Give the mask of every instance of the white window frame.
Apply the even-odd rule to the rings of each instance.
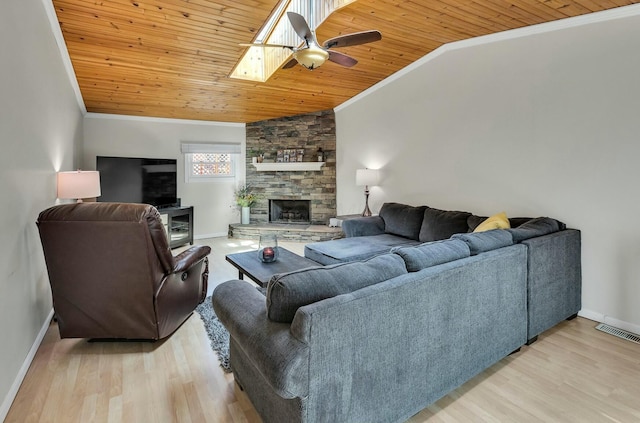
[[[181,150],[184,155],[185,177],[185,183],[214,182],[221,182],[236,181],[238,173],[238,166],[241,149],[239,144],[215,143],[191,143],[183,142],[181,145]],[[231,174],[227,175],[207,175],[205,176],[193,174],[193,155],[198,153],[221,154],[230,154],[231,158]]]

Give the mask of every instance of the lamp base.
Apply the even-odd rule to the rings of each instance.
[[[372,216],[372,213],[368,205],[369,191],[367,188],[365,191],[365,207],[362,213],[363,218],[364,217],[367,217]]]

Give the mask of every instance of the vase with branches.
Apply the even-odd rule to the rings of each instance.
[[[237,205],[241,206],[242,209],[241,214],[241,224],[248,224],[250,221],[250,208],[259,200],[260,196],[253,189],[250,185],[241,185],[234,193],[235,200]]]

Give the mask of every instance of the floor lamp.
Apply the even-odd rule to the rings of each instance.
[[[369,187],[378,185],[379,181],[379,170],[369,169],[357,169],[356,174],[356,185],[361,186],[365,186],[365,207],[362,216],[371,216],[372,214],[368,204],[369,192]]]

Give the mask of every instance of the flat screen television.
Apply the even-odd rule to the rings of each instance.
[[[160,159],[119,157],[97,156],[96,168],[100,173],[101,195],[97,200],[101,202],[117,202],[150,204],[158,208],[178,206],[179,202],[177,196],[177,159]]]

